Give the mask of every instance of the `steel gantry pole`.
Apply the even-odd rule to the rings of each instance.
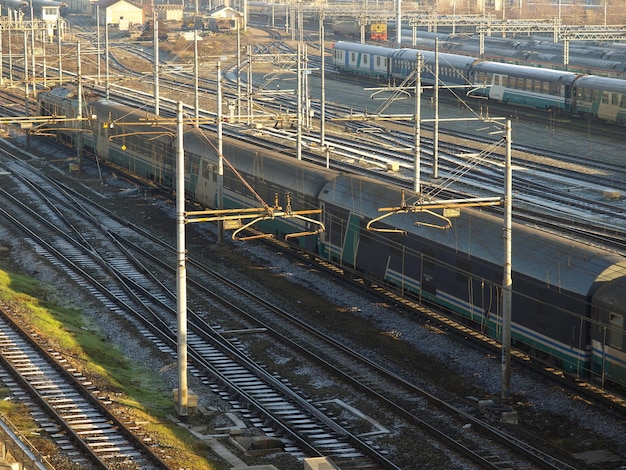
[[[3,73],[4,73],[3,66],[4,61],[3,58],[3,52],[2,54],[3,48],[2,40],[3,32],[1,28],[0,30],[0,56],[2,56],[0,62],[0,86],[4,86],[4,82]],[[0,17],[1,15],[1,6],[0,8]]]
[[[241,87],[241,46],[240,31],[241,30],[237,29],[237,59],[236,57],[237,63],[237,94],[236,98],[237,102],[237,121],[239,124],[241,117],[242,110]]]
[[[109,57],[109,35],[108,28],[109,24],[106,19],[106,13],[105,15],[105,71],[106,77],[105,81],[106,93],[106,99],[110,99],[110,78]]]
[[[302,43],[298,43],[297,50],[297,120],[297,130],[296,147],[297,159],[300,160],[302,159],[302,91],[302,66],[301,62],[302,48]]]
[[[325,92],[325,32],[324,28],[325,12],[321,8],[319,17],[320,37],[320,57],[321,67],[320,65],[321,79],[320,83],[321,91],[321,96],[320,125],[320,147],[324,149],[325,143],[325,101],[326,99]]]
[[[504,252],[503,299],[502,354],[502,398],[507,399],[510,394],[510,381],[511,377],[510,362],[511,336],[512,298],[512,188],[511,145],[511,121],[507,119],[506,124],[505,176],[504,213]]]
[[[62,54],[62,29],[61,14],[58,18],[57,29],[57,42],[58,62],[58,68],[59,86],[62,86],[63,82]]]
[[[197,29],[194,29],[194,97],[195,119],[195,126],[199,127],[200,110],[199,107],[199,72],[198,49],[198,33]]]
[[[35,59],[35,25],[34,10],[32,0],[31,0],[30,5],[31,25],[30,32],[31,42],[30,46],[31,60],[32,85],[33,98],[34,96],[36,99],[37,92],[36,88],[35,71],[36,62]]]
[[[223,113],[222,102],[223,98],[222,93],[221,66],[220,60],[217,63],[217,92],[216,115],[217,119],[218,155],[218,209],[220,210],[224,209],[223,198],[223,179],[224,175],[223,140]],[[218,243],[222,243],[224,239],[224,220],[218,220],[218,235],[217,239]]]
[[[78,121],[74,124],[77,129],[76,141],[76,145],[78,164],[79,171],[83,172],[83,134],[80,128],[82,126],[83,108],[83,84],[81,59],[81,49],[80,40],[77,43],[77,74],[76,72],[77,80],[77,115]]]
[[[180,416],[187,416],[188,412],[187,360],[187,303],[186,280],[185,218],[185,190],[184,167],[183,122],[183,103],[178,101],[176,122],[177,126],[176,140],[177,144],[176,159],[176,208],[177,230],[177,332],[177,360],[178,372],[177,411]]]
[[[101,43],[100,20],[100,8],[99,4],[96,4],[96,10],[97,32],[97,83],[101,85],[101,66],[100,62],[101,58]]]
[[[434,103],[434,112],[435,116],[433,138],[433,162],[432,175],[433,179],[438,179],[439,154],[438,150],[439,142],[438,131],[439,133],[439,45],[438,38],[435,38],[435,58]]]
[[[29,104],[29,81],[28,58],[28,47],[27,34],[26,30],[23,31],[24,61],[24,82],[25,102],[26,104],[25,109],[25,113],[28,117],[30,107]]]
[[[397,43],[398,47],[401,47],[402,42],[401,23],[401,1],[403,0],[397,0],[397,15],[396,19],[397,23],[396,25],[397,33]]]
[[[154,83],[155,115],[159,116],[160,112],[159,80],[159,59],[158,28],[158,21],[156,9],[154,0],[152,2],[153,26],[153,45],[154,67]]]
[[[414,148],[414,190],[416,194],[420,194],[420,173],[421,161],[420,163],[421,153],[420,143],[421,135],[421,81],[422,55],[418,51],[416,63],[415,96],[415,114],[414,118],[415,122],[414,129],[414,137],[415,141]]]

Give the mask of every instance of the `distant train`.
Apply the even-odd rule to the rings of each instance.
[[[598,119],[615,124],[626,124],[626,80],[578,74],[571,72],[486,61],[462,55],[439,53],[439,85],[471,85],[467,92],[472,96],[483,97],[506,104],[520,105],[566,113],[570,115]],[[380,46],[340,41],[333,45],[333,63],[336,70],[342,73],[366,76],[378,80],[402,82],[406,77],[415,71],[418,49],[397,49]],[[434,83],[435,52],[430,51],[419,51],[424,59],[423,81],[428,84]]]
[[[483,59],[496,62],[500,62],[561,70],[564,70],[564,45],[560,43],[554,43],[549,37],[535,36],[521,36],[509,37],[485,36]],[[605,43],[586,41],[572,41],[569,45],[569,58],[567,70],[576,73],[626,79],[626,51],[623,44],[615,43]],[[443,52],[480,57],[479,36],[475,34],[454,34],[417,31],[415,47],[418,49],[435,51],[435,39],[439,40],[439,50]],[[402,44],[412,44],[412,31],[403,31]]]
[[[356,38],[361,38],[361,26],[358,20],[334,19],[331,23],[330,29],[335,34]],[[388,30],[386,22],[375,22],[377,23],[365,24],[363,28],[365,40],[380,41],[387,41],[388,37]]]
[[[250,16],[258,20],[264,21],[275,26],[283,26],[288,19],[289,14],[297,15],[297,10],[293,8],[291,12],[289,4],[257,1],[252,1],[247,4],[248,12]],[[325,24],[328,23],[327,30],[327,34],[333,34],[353,38],[361,38],[361,25],[358,19],[346,18],[329,18],[325,20]],[[366,24],[363,27],[364,39],[370,41],[387,41],[388,37],[388,24],[384,20]],[[313,10],[304,12],[302,20],[306,23],[312,23],[319,24],[319,12]]]
[[[399,214],[385,219],[380,228],[404,230],[405,234],[367,230],[368,222],[380,216],[379,208],[399,206],[402,196],[401,189],[368,177],[332,170],[233,139],[224,138],[223,155],[265,201],[274,201],[275,195],[289,193],[293,210],[319,209],[327,231],[295,239],[301,247],[341,266],[347,272],[395,287],[406,295],[447,308],[451,316],[495,338],[500,338],[502,330],[502,298],[503,262],[502,219],[481,210],[464,209],[447,231],[422,224],[416,226],[416,221],[435,223],[440,220],[426,214]],[[576,376],[626,385],[626,257],[525,226],[513,224],[513,259],[512,338],[515,346]],[[104,99],[86,100],[82,116],[94,116],[84,124],[88,130],[81,141],[86,150],[130,173],[149,179],[166,188],[174,189],[176,138],[171,128],[164,125],[160,137],[158,124],[145,129],[146,112]],[[215,208],[218,194],[218,162],[215,146],[210,144],[208,135],[190,125],[184,132],[186,195],[203,206]],[[77,116],[76,90],[68,86],[38,94],[39,115]],[[226,166],[223,181],[224,208],[259,207],[259,202],[233,171]],[[310,222],[285,217],[259,223],[258,228],[279,237],[295,232],[311,231]],[[63,130],[56,124],[49,130],[57,132],[60,139],[76,144],[75,123]]]

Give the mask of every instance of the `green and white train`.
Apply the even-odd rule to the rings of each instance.
[[[395,215],[377,223],[386,227],[402,230],[406,233],[370,231],[367,224],[380,215],[379,208],[397,206],[402,199],[402,189],[368,177],[336,171],[225,137],[223,155],[264,201],[273,202],[275,195],[290,194],[292,209],[297,210],[320,209],[319,219],[327,230],[310,236],[293,238],[301,247],[342,267],[347,272],[398,288],[403,294],[444,307],[451,316],[495,338],[501,335],[503,262],[502,219],[477,209],[465,209],[448,231],[416,224],[416,214]],[[551,362],[573,375],[626,385],[626,257],[522,225],[514,225],[513,260],[512,338],[515,345],[537,358]],[[95,116],[82,141],[86,149],[94,152],[100,159],[171,190],[175,180],[175,133],[168,127],[134,128],[132,124],[146,119],[146,113],[108,100],[97,99],[87,103],[83,115]],[[187,196],[204,206],[216,207],[218,191],[218,160],[215,147],[203,131],[191,127],[185,130],[184,143]],[[224,172],[223,199],[225,208],[259,207],[258,199],[226,164]],[[38,95],[40,114],[75,116],[77,101],[69,88],[61,88]],[[257,226],[264,231],[280,237],[296,232],[314,231],[306,220],[275,218]],[[76,129],[56,129],[61,138],[75,143]]]
[[[439,82],[441,86],[452,85],[473,85],[472,96],[484,97],[501,103],[553,110],[575,116],[594,118],[617,124],[626,124],[626,80],[588,75],[582,75],[571,72],[503,63],[486,61],[467,56],[447,53],[439,53]],[[359,75],[385,81],[395,80],[399,83],[415,71],[418,51],[422,56],[425,63],[422,78],[425,84],[432,84],[434,80],[435,53],[431,51],[419,51],[415,49],[396,49],[379,46],[346,42],[334,43],[333,50],[333,63],[336,70],[343,74]]]

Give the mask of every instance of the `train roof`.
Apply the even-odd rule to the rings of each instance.
[[[600,69],[604,71],[613,71],[622,72],[626,71],[626,63],[610,60],[570,56],[570,65],[585,66],[589,68]]]
[[[581,76],[575,81],[574,86],[597,89],[607,91],[626,93],[626,80],[588,75]]]
[[[355,43],[344,41],[339,41],[333,44],[333,49],[367,53],[377,55],[389,57],[397,51],[397,49],[390,48],[382,46],[366,44]]]
[[[599,282],[609,280],[620,272],[625,275],[626,259],[616,254],[515,223],[512,232],[512,266],[516,273],[525,275],[544,283],[584,295],[590,295],[597,287]],[[424,217],[416,214],[398,214],[385,219],[385,224],[416,234],[461,254],[467,254],[501,266],[504,258],[504,245],[502,237],[503,219],[482,211],[468,208],[461,210],[461,216],[452,220],[452,228],[445,230],[423,226],[413,226],[418,220],[425,221]],[[341,174],[326,186],[318,198],[328,205],[338,205],[368,219],[380,216],[379,207],[399,207],[401,199],[401,190],[396,187],[377,182],[369,178],[353,175]],[[429,218],[427,222],[437,222],[436,218]],[[415,202],[407,199],[408,204]]]
[[[593,300],[594,304],[603,307],[612,309],[623,309],[626,304],[626,272],[624,272],[622,276],[616,277],[598,288],[598,290],[594,293]],[[626,267],[624,267],[624,271],[626,271]]]
[[[224,138],[223,155],[238,171],[252,176],[256,179],[266,180],[270,181],[278,186],[291,188],[292,193],[316,199],[318,194],[335,175],[323,167],[296,158],[290,155],[281,155],[272,150],[265,151],[257,145],[246,143],[234,139]],[[186,139],[185,150],[193,150],[192,142],[190,146]],[[284,204],[284,194],[279,194],[279,198]],[[248,181],[253,187],[255,181]],[[271,205],[274,201],[265,201]],[[303,208],[294,207],[295,211]],[[271,152],[271,156],[265,156]]]
[[[43,91],[39,93],[40,100],[46,97],[51,97],[57,100],[70,99],[76,98],[77,90],[76,86],[72,85],[66,85],[62,86],[56,87],[48,91]]]
[[[272,156],[266,158],[263,148],[257,145],[224,137],[222,153],[225,159],[239,171],[257,178],[271,181],[279,186],[293,188],[294,193],[316,198],[322,188],[334,175],[324,168],[295,158],[291,156],[284,156],[272,152]],[[131,133],[134,129],[138,132],[146,131],[146,125],[139,121],[154,118],[153,113],[133,108],[107,99],[99,99],[90,103],[90,107],[99,114],[110,115],[113,122],[126,122],[125,126]],[[217,155],[217,148],[210,133],[195,129],[193,126],[186,126],[183,135],[185,151],[197,155]],[[173,140],[174,123],[161,126],[163,133],[163,138]],[[159,129],[159,127],[151,127],[150,130]],[[284,195],[279,195],[282,201]],[[266,203],[273,204],[273,200]],[[254,181],[248,181],[253,185]]]
[[[439,60],[440,66],[448,65],[458,69],[466,70],[476,59],[472,57],[440,52],[439,55]],[[417,53],[420,52],[422,55],[426,64],[435,64],[435,52],[431,51],[418,51],[417,49],[401,49],[393,56],[394,60],[405,60],[416,61]]]
[[[490,73],[544,81],[549,82],[560,82],[564,84],[571,84],[577,76],[574,72],[563,71],[519,65],[484,61],[475,63],[473,67],[473,71],[478,72]]]

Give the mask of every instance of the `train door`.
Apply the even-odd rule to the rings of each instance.
[[[598,108],[597,117],[606,121],[615,122],[617,118],[617,114],[619,109],[620,97],[619,93],[607,91],[603,91]]]
[[[570,112],[576,109],[576,88],[571,86],[564,86],[565,111]]]
[[[350,213],[345,234],[341,259],[341,264],[353,267],[356,265],[356,256],[358,251],[360,228],[362,218],[354,213]]]
[[[496,100],[501,101],[504,99],[505,88],[507,81],[508,76],[500,74],[493,74],[491,82],[491,85],[489,93],[489,97]]]

